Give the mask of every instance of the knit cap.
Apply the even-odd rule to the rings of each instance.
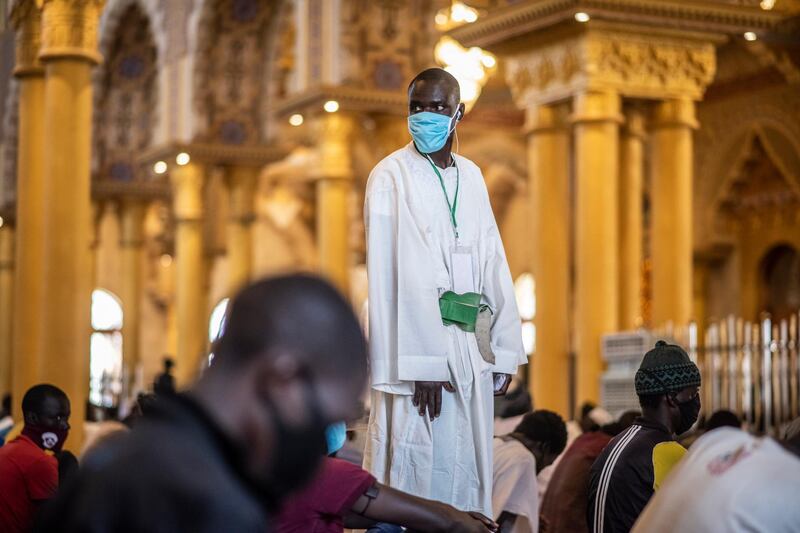
[[[696,364],[692,362],[685,350],[677,345],[672,345],[660,339],[656,344],[654,348],[646,353],[635,376],[635,389],[638,396],[655,395],[678,391],[687,387],[700,386],[701,382],[701,377],[699,369]]]

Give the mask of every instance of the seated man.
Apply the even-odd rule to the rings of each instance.
[[[675,436],[689,430],[697,419],[700,408],[699,388],[701,381],[700,370],[681,347],[658,340],[655,347],[645,355],[635,377],[635,387],[643,413],[630,428],[614,438],[591,468],[587,514],[589,529],[595,532],[628,532],[640,514],[673,466],[687,451],[675,441]]]
[[[49,384],[40,384],[29,389],[23,397],[22,406],[24,425],[21,435],[0,448],[0,531],[6,533],[27,532],[33,527],[34,519],[41,504],[55,495],[59,484],[59,463],[54,455],[45,451],[60,452],[69,432],[70,401],[61,389]]]
[[[543,496],[540,511],[540,532],[545,533],[575,533],[588,532],[586,521],[586,510],[588,498],[589,472],[594,462],[613,437],[630,427],[635,419],[641,414],[637,411],[630,411],[623,414],[618,422],[605,425],[595,431],[588,431],[579,436],[566,450],[554,464],[555,468],[549,481],[549,486]]]
[[[538,532],[539,514],[539,505],[537,481],[537,475],[542,469],[551,464],[565,448],[567,439],[566,425],[560,416],[550,411],[540,410],[527,414],[511,434],[494,438],[493,500],[493,512],[502,532],[511,531],[525,533]]]
[[[654,496],[634,526],[634,532],[653,533],[684,531],[696,533],[760,531],[775,533],[800,532],[800,436],[782,445],[769,437],[756,437],[738,429],[723,427],[701,436],[692,446],[682,461],[674,470],[665,486]]]
[[[343,533],[345,527],[355,529],[368,527],[377,522],[397,524],[414,531],[439,532],[487,533],[496,531],[496,524],[479,514],[462,512],[446,504],[407,494],[377,482],[374,477],[360,467],[339,459],[331,457],[325,459],[322,470],[308,488],[288,501],[278,519],[277,533],[304,533],[312,531],[322,533]]]

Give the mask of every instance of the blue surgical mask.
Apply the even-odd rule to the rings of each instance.
[[[458,108],[452,117],[431,112],[419,112],[408,117],[408,128],[416,146],[420,152],[427,154],[439,151],[443,148],[449,136],[456,126],[456,118],[459,113]]]
[[[325,433],[327,445],[327,451],[328,455],[338,452],[343,446],[346,440],[346,426],[345,422],[339,422],[329,425],[326,429]]]

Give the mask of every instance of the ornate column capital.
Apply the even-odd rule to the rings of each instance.
[[[106,0],[40,0],[43,6],[42,12],[41,50],[39,56],[41,62],[59,58],[73,58],[85,60],[93,64],[99,63],[102,58],[97,49],[99,17]]]
[[[592,29],[537,43],[524,52],[512,53],[508,59],[506,77],[518,106],[525,107],[535,104],[558,102],[583,91],[614,90],[624,97],[654,99],[678,98],[701,99],[707,85],[712,81],[716,68],[715,44],[711,40],[686,32],[653,32],[646,34],[642,31],[609,25],[599,25]]]
[[[15,62],[14,75],[18,78],[35,75],[43,76],[43,69],[39,59],[41,43],[41,29],[42,11],[39,0],[17,0],[12,6],[10,14],[10,22],[15,31]]]

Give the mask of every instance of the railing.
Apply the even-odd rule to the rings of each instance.
[[[700,368],[703,376],[702,396],[703,412],[706,416],[719,409],[727,409],[739,414],[751,430],[779,436],[783,426],[800,415],[800,340],[798,336],[798,324],[800,313],[796,313],[776,323],[766,314],[759,323],[750,322],[732,316],[710,325],[706,330],[701,344],[695,324],[675,329],[669,327],[654,332],[656,337],[667,337],[684,346]]]

